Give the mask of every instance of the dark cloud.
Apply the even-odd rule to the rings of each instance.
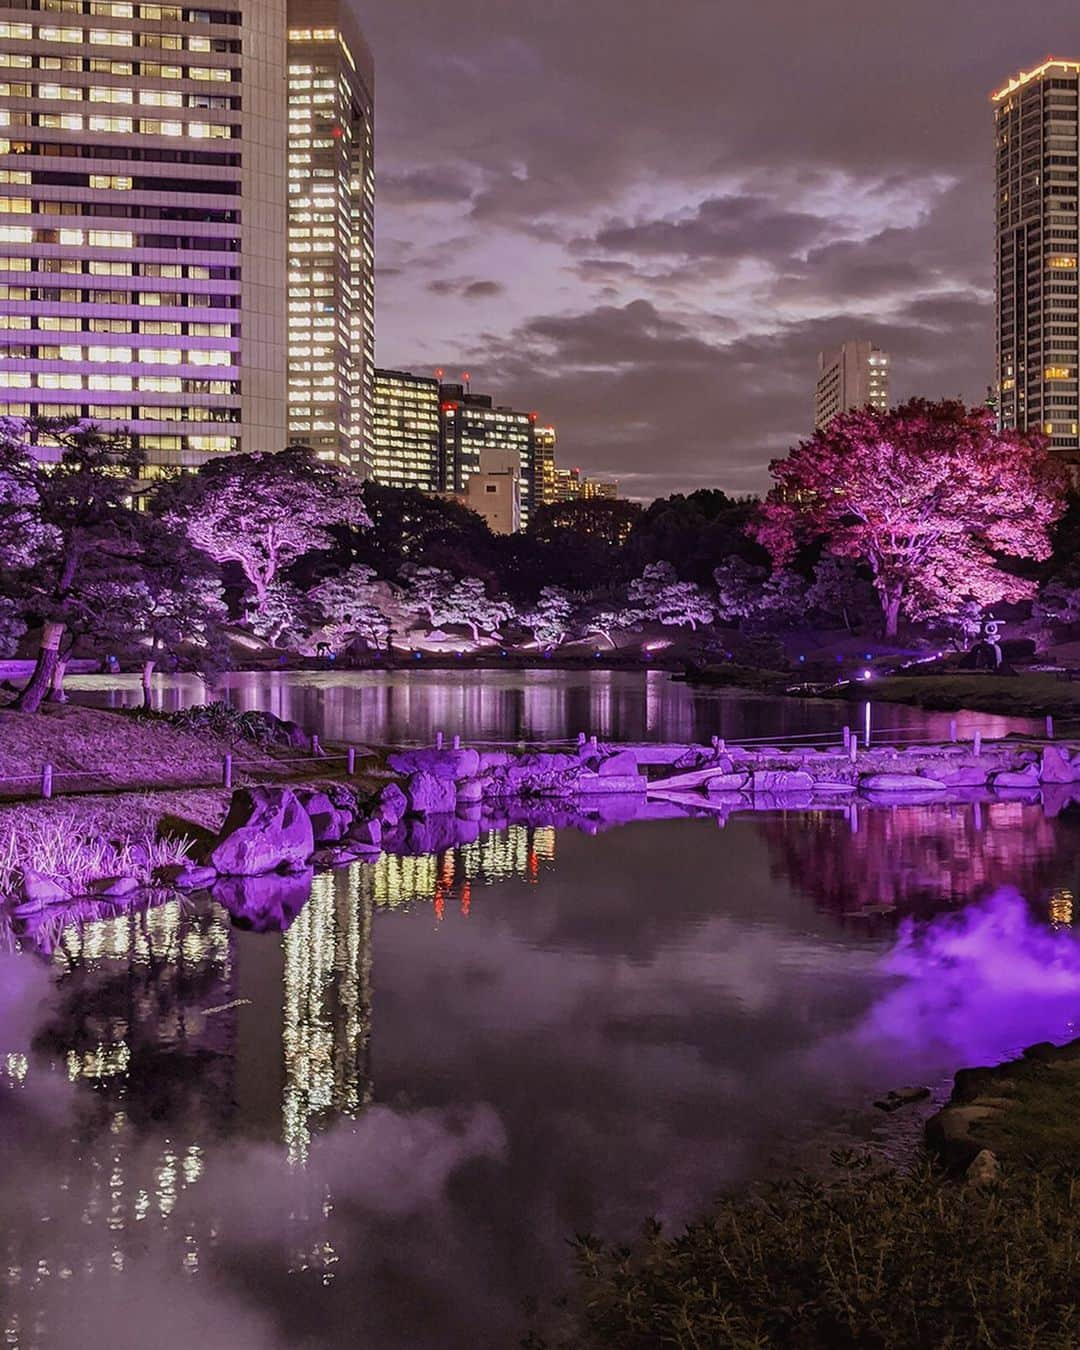
[[[551,0],[546,5],[508,6],[500,0],[400,0],[362,10],[379,68],[380,250],[400,271],[380,286],[380,357],[397,366],[448,351],[504,400],[539,409],[557,423],[570,460],[592,471],[615,471],[644,494],[712,480],[762,489],[767,460],[806,428],[819,341],[869,336],[893,353],[895,394],[950,392],[980,398],[992,372],[992,122],[988,94],[1005,76],[1065,46],[1076,26],[1072,0],[1042,0],[1021,10],[1005,0],[949,5],[923,0],[869,11],[855,0],[761,0],[753,5],[720,5],[714,0]],[[429,310],[428,280],[452,275],[486,278],[506,289]]]
[[[472,282],[465,286],[461,293],[464,298],[471,300],[483,299],[500,295],[504,292],[505,288],[498,282],[486,280]]]

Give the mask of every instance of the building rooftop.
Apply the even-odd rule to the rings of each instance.
[[[1080,73],[1080,61],[1057,58],[1049,55],[1039,66],[1027,71],[1022,71],[1012,78],[1003,86],[991,94],[991,101],[997,102],[1014,93],[1030,82],[1040,78],[1053,68],[1058,68],[1067,73],[1075,74]]]

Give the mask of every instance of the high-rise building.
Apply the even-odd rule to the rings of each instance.
[[[380,484],[400,488],[414,487],[423,491],[434,492],[442,489],[440,410],[440,385],[437,378],[420,376],[406,372],[376,369],[374,376],[373,430],[374,457],[373,474]]]
[[[60,416],[92,420],[106,430],[129,429],[152,466],[195,466],[216,453],[281,448],[285,443],[285,139],[282,103],[285,66],[285,0],[229,0],[222,10],[110,0],[24,0],[0,5],[0,344],[0,414]]]
[[[815,395],[814,428],[820,431],[841,412],[868,407],[883,411],[889,407],[889,356],[868,341],[846,341],[837,349],[820,352],[818,358],[818,378]]]
[[[536,426],[535,431],[535,473],[537,502],[542,505],[553,503],[556,499],[556,468],[555,455],[557,444],[557,434],[554,426]]]
[[[441,387],[442,446],[444,486],[447,491],[460,493],[465,491],[469,476],[480,468],[481,456],[485,450],[511,451],[517,455],[521,468],[521,507],[523,524],[527,522],[533,502],[536,471],[536,413],[523,413],[507,407],[495,405],[491,396],[474,394],[465,385],[443,383]]]
[[[554,482],[552,502],[561,503],[573,501],[598,499],[613,500],[618,499],[618,483],[614,480],[603,480],[590,478],[582,473],[581,469],[576,467],[556,467],[554,471]]]
[[[484,518],[493,533],[510,534],[521,530],[524,523],[522,513],[522,474],[518,452],[511,450],[486,449],[480,452],[480,465],[470,474],[464,492],[454,495],[466,506]]]
[[[1074,460],[1080,447],[1080,402],[1078,334],[1080,327],[1078,208],[1078,115],[1080,111],[1080,62],[1049,59],[1032,70],[1019,73],[992,95],[995,113],[997,213],[997,372],[1000,424],[1004,429],[1037,430],[1048,438],[1051,447]]]
[[[373,61],[348,0],[288,0],[288,145],[289,441],[309,446],[316,454],[366,476],[374,466],[374,219],[375,205]]]

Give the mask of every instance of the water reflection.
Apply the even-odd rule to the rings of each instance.
[[[645,821],[592,836],[534,820],[479,830],[474,843],[433,853],[389,857],[314,878],[303,905],[247,897],[264,922],[252,923],[241,896],[157,903],[141,914],[99,914],[23,934],[24,953],[0,956],[0,1128],[9,1161],[0,1183],[9,1345],[137,1344],[124,1329],[170,1310],[156,1345],[203,1343],[272,1349],[298,1343],[330,1347],[513,1344],[520,1329],[519,1299],[565,1283],[565,1235],[583,1227],[622,1231],[650,1211],[678,1217],[720,1186],[763,1174],[819,1136],[868,1136],[881,1127],[871,1099],[903,1081],[940,1081],[970,1054],[1008,1053],[1019,1039],[1065,1038],[1080,999],[1080,959],[1072,927],[1077,825],[1016,803],[985,808],[866,810],[854,836],[844,815],[795,812],[730,819]],[[853,911],[894,904],[878,927],[851,921]],[[925,923],[897,939],[902,917],[915,914]]]
[[[438,731],[472,740],[498,741],[572,739],[581,731],[614,741],[707,742],[713,736],[736,739],[839,731],[845,722],[864,734],[867,705],[781,698],[743,691],[710,689],[679,682],[662,671],[555,670],[505,671],[412,670],[360,672],[239,672],[227,675],[212,692],[196,676],[155,676],[154,705],[168,712],[218,696],[245,710],[262,709],[298,723],[328,740],[357,743],[430,743]],[[969,737],[977,726],[986,739],[1039,728],[1030,720],[969,713],[947,714],[885,704],[874,706],[870,719],[875,732],[948,738],[954,716],[961,736]],[[110,707],[138,705],[143,697],[138,677],[74,676],[66,682],[75,699]]]

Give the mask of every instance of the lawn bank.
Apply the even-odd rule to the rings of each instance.
[[[1012,676],[988,674],[906,675],[887,676],[819,691],[819,696],[863,702],[867,700],[905,704],[935,711],[973,710],[1018,717],[1039,718],[1051,715],[1062,722],[1080,724],[1080,683],[1060,679],[1052,673],[1034,672]]]

